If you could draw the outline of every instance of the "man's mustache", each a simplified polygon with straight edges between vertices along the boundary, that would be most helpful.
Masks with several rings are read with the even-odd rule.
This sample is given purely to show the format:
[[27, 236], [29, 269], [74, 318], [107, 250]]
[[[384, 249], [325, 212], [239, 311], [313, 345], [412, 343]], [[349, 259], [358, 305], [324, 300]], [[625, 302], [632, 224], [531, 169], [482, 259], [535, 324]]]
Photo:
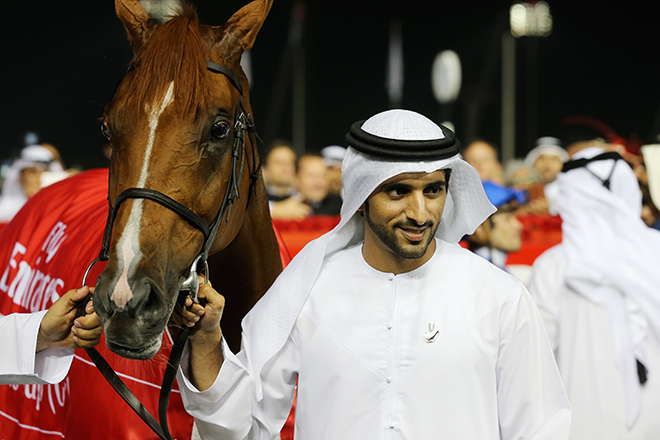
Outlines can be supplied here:
[[430, 228], [434, 225], [434, 221], [427, 221], [422, 224], [418, 224], [415, 220], [409, 219], [408, 220], [395, 223], [394, 225], [395, 227], [404, 228], [414, 228], [421, 229], [426, 227]]

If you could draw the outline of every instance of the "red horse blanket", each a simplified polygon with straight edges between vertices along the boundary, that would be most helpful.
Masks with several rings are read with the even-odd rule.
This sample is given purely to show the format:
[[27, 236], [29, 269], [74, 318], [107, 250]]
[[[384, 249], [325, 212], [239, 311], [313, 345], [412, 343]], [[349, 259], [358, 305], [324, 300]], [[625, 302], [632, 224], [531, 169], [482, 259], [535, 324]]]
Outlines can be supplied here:
[[[108, 210], [107, 197], [108, 169], [98, 169], [85, 172], [43, 189], [32, 198], [0, 234], [0, 314], [33, 312], [46, 309], [66, 291], [80, 287], [85, 269], [99, 253]], [[65, 380], [56, 385], [18, 385], [0, 386], [0, 437], [13, 440], [102, 438], [130, 440], [158, 439], [158, 438], [116, 393], [97, 370], [84, 350], [76, 350], [71, 369]], [[160, 352], [150, 361], [134, 361], [121, 358], [108, 351], [103, 340], [97, 349], [152, 414], [157, 417], [159, 391], [171, 345], [166, 339]], [[170, 399], [168, 417], [169, 427], [173, 437], [182, 440], [191, 438], [193, 419], [185, 412], [176, 383]], [[285, 246], [277, 233], [284, 265], [290, 260]], [[88, 280], [95, 280], [105, 265], [97, 264]], [[283, 432], [283, 438], [291, 434]]]

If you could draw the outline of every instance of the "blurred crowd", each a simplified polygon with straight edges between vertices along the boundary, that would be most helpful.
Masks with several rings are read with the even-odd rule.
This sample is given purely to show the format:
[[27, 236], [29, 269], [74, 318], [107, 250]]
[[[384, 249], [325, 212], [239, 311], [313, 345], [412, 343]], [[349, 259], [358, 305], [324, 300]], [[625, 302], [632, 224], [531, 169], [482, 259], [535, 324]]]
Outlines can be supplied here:
[[[658, 160], [652, 156], [659, 149], [652, 145], [643, 146], [638, 140], [629, 141], [619, 136], [610, 128], [598, 121], [583, 117], [563, 119], [559, 132], [561, 137], [545, 136], [538, 139], [524, 158], [516, 158], [503, 164], [500, 160], [497, 145], [484, 139], [471, 140], [465, 146], [462, 153], [464, 159], [474, 167], [483, 182], [485, 192], [498, 211], [471, 236], [466, 238], [470, 248], [504, 269], [507, 254], [520, 249], [523, 226], [517, 218], [531, 215], [554, 216], [558, 214], [556, 206], [559, 191], [555, 180], [565, 164], [580, 152], [592, 148], [619, 153], [634, 172], [638, 182], [642, 205], [641, 218], [648, 227], [660, 230], [660, 212], [657, 207], [660, 202], [660, 190], [657, 173], [652, 174], [648, 168]], [[652, 193], [656, 196], [655, 202]]]
[[[610, 130], [597, 129], [580, 120], [576, 123], [569, 120], [563, 128], [561, 137], [547, 136], [540, 137], [525, 156], [502, 163], [499, 150], [495, 143], [482, 139], [474, 139], [467, 142], [462, 152], [463, 158], [475, 168], [485, 185], [487, 193], [498, 193], [494, 200], [506, 193], [515, 199], [515, 209], [507, 205], [506, 209], [518, 215], [554, 215], [552, 203], [557, 194], [553, 183], [565, 162], [575, 153], [591, 146], [601, 147], [608, 151], [618, 151], [634, 171], [638, 179], [643, 198], [642, 218], [649, 227], [660, 229], [660, 212], [651, 195], [647, 170], [640, 143], [628, 141], [616, 135]], [[264, 159], [263, 172], [273, 219], [300, 220], [313, 215], [339, 215], [341, 204], [341, 163], [346, 150], [343, 146], [331, 145], [324, 148], [318, 153], [304, 153], [298, 157], [288, 140], [279, 139], [269, 145]]]
[[297, 156], [290, 143], [285, 140], [276, 140], [269, 147], [264, 160], [262, 170], [271, 209], [271, 214], [274, 219], [295, 220], [300, 220], [313, 215], [324, 215], [335, 216], [339, 215], [342, 201], [341, 164], [346, 150], [343, 146], [333, 145], [327, 146], [318, 153], [307, 153]]
[[[501, 163], [499, 150], [495, 143], [485, 139], [472, 139], [465, 143], [462, 153], [463, 159], [473, 166], [484, 183], [484, 189], [499, 210], [511, 212], [509, 226], [513, 230], [523, 230], [516, 217], [520, 215], [555, 215], [551, 205], [556, 195], [553, 183], [563, 165], [574, 153], [590, 146], [599, 146], [609, 151], [618, 151], [633, 169], [639, 181], [643, 204], [642, 219], [650, 227], [660, 230], [660, 202], [653, 199], [645, 160], [640, 143], [627, 141], [599, 123], [595, 124], [587, 118], [578, 118], [565, 124], [561, 137], [546, 136], [540, 137], [525, 156]], [[316, 215], [335, 216], [340, 214], [342, 198], [341, 167], [346, 148], [339, 145], [328, 145], [317, 153], [307, 152], [297, 156], [290, 142], [284, 139], [277, 139], [268, 145], [262, 169], [273, 219], [300, 220]], [[66, 168], [56, 147], [50, 144], [35, 142], [26, 146], [14, 158], [5, 158], [0, 175], [2, 190], [0, 197], [0, 223], [7, 223], [30, 197], [40, 189], [79, 171]], [[488, 232], [497, 221], [496, 217], [469, 239], [470, 247], [483, 247]], [[514, 244], [498, 245], [488, 253], [509, 252], [520, 246]], [[519, 232], [511, 232], [511, 236], [520, 236]]]
[[8, 223], [27, 201], [41, 189], [63, 179], [79, 172], [78, 168], [66, 168], [57, 148], [51, 144], [46, 143], [30, 144], [21, 149], [16, 157], [6, 158], [2, 165], [0, 176], [1, 189], [0, 194], [0, 224]]

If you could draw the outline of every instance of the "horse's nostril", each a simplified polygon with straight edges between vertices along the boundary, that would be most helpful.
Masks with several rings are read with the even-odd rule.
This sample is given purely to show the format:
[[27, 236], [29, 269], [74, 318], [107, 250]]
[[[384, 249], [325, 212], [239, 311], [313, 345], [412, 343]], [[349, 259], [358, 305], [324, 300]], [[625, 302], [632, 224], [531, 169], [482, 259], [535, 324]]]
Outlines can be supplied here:
[[106, 319], [111, 317], [114, 313], [114, 307], [110, 306], [114, 303], [107, 303], [103, 301], [99, 301], [94, 304], [94, 309], [100, 317], [105, 315]]
[[93, 297], [93, 305], [94, 309], [97, 314], [102, 320], [106, 320], [111, 317], [114, 313], [114, 303], [108, 299], [108, 295], [104, 295], [103, 290], [97, 286], [97, 290]]
[[163, 296], [159, 288], [150, 281], [145, 281], [140, 287], [135, 297], [137, 301], [134, 306], [129, 308], [129, 313], [134, 317], [140, 316], [141, 320], [149, 321], [153, 317], [159, 315], [162, 307], [165, 304]]
[[156, 292], [155, 293], [151, 285], [151, 284], [147, 283], [146, 299], [144, 301], [141, 307], [147, 310], [150, 310], [155, 307], [157, 307]]

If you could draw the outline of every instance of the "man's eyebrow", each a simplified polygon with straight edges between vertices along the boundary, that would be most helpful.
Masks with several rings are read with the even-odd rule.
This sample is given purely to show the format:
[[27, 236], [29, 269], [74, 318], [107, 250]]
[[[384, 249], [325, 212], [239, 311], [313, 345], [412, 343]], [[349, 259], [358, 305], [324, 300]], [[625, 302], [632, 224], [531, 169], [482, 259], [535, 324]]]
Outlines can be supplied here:
[[381, 190], [384, 191], [388, 191], [396, 189], [409, 189], [412, 187], [411, 185], [399, 182], [390, 182], [392, 183], [387, 183], [383, 185], [382, 184]]
[[446, 180], [438, 180], [425, 185], [426, 188], [433, 187], [438, 187], [443, 188], [447, 186], [447, 184]]

